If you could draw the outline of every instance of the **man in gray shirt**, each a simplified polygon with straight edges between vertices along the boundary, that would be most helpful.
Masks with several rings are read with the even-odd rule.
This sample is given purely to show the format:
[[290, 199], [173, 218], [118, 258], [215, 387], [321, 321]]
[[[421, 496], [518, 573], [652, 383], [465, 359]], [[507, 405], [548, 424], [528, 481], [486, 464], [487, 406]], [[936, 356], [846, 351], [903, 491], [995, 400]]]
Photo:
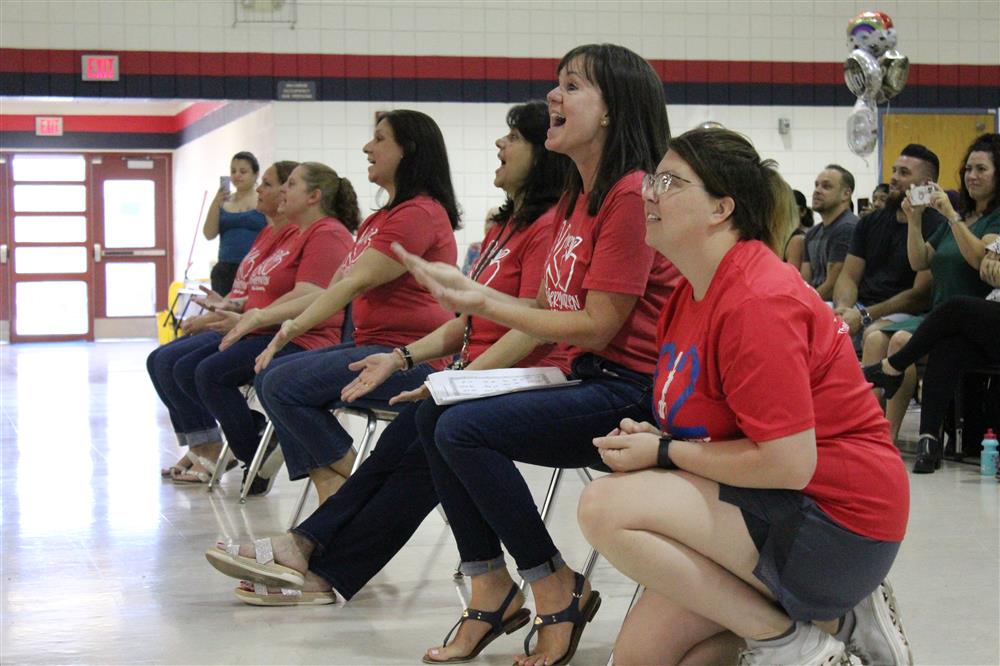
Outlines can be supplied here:
[[822, 299], [832, 301], [833, 288], [843, 266], [858, 217], [851, 212], [851, 198], [855, 184], [853, 175], [840, 165], [830, 164], [816, 177], [812, 201], [812, 209], [820, 214], [822, 223], [811, 228], [806, 234], [804, 259], [801, 269], [802, 278], [816, 289]]

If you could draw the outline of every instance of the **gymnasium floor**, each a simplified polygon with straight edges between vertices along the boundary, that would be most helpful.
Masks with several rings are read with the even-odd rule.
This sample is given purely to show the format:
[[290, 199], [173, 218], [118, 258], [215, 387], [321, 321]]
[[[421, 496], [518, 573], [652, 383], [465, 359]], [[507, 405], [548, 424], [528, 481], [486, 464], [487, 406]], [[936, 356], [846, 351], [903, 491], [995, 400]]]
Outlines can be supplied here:
[[[166, 416], [145, 374], [144, 359], [154, 342], [119, 342], [0, 346], [0, 392], [2, 459], [2, 630], [0, 663], [337, 664], [415, 664], [425, 649], [441, 639], [461, 612], [464, 589], [451, 579], [457, 556], [450, 533], [437, 512], [431, 513], [407, 547], [349, 604], [314, 608], [264, 609], [243, 605], [232, 597], [233, 581], [214, 572], [201, 553], [219, 538], [271, 535], [284, 529], [300, 487], [282, 476], [269, 496], [238, 505], [239, 474], [231, 472], [216, 493], [161, 481], [157, 470], [179, 457]], [[969, 464], [947, 463], [937, 474], [912, 478], [912, 508], [909, 532], [891, 577], [918, 664], [998, 664], [1000, 620], [998, 482]], [[601, 561], [591, 581], [606, 601], [584, 636], [574, 664], [605, 664], [635, 585]], [[580, 568], [589, 550], [575, 523], [575, 505], [582, 483], [568, 473], [557, 498], [552, 533], [570, 563]], [[496, 666], [509, 663], [525, 633], [518, 632], [493, 643], [476, 662]], [[550, 472], [526, 466], [529, 484], [543, 494]], [[908, 415], [906, 430], [912, 436], [915, 414]]]

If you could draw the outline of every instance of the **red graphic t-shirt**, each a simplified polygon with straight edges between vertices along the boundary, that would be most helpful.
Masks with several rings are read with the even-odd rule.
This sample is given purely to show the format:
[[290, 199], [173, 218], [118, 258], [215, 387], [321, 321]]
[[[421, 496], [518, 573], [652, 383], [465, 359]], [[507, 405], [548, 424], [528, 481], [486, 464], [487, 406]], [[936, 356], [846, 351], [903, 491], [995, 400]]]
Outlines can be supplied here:
[[[342, 223], [330, 216], [314, 222], [304, 230], [289, 224], [267, 253], [255, 258], [253, 267], [246, 279], [248, 297], [244, 309], [263, 308], [293, 289], [297, 282], [308, 282], [325, 289], [354, 242], [351, 234]], [[295, 339], [295, 343], [306, 349], [314, 349], [340, 343], [343, 320], [342, 310]], [[276, 326], [254, 331], [259, 334], [276, 332]]]
[[226, 296], [231, 299], [244, 298], [247, 294], [247, 281], [256, 266], [257, 261], [267, 256], [275, 244], [279, 242], [289, 233], [294, 233], [295, 225], [287, 225], [277, 232], [270, 223], [259, 232], [252, 244], [250, 249], [238, 266], [232, 289]]
[[[408, 271], [398, 278], [369, 290], [352, 301], [352, 315], [355, 327], [354, 339], [357, 345], [378, 344], [394, 347], [407, 344], [422, 337], [455, 315], [443, 309], [424, 287], [423, 288]], [[390, 244], [397, 241], [409, 252], [432, 262], [456, 263], [457, 249], [454, 233], [445, 210], [438, 202], [428, 196], [417, 196], [389, 210], [379, 210], [367, 218], [360, 227], [355, 244], [343, 262], [345, 274], [369, 247], [397, 261]]]
[[[555, 212], [554, 208], [539, 216], [529, 227], [516, 232], [507, 239], [510, 232], [504, 225], [495, 225], [490, 228], [482, 242], [481, 260], [490, 260], [477, 277], [476, 281], [506, 294], [534, 300], [537, 295], [545, 267], [545, 263], [555, 222]], [[473, 317], [468, 351], [470, 360], [474, 359], [508, 332], [509, 328], [482, 317]], [[556, 345], [538, 345], [533, 352], [517, 363], [515, 367], [555, 366], [565, 373], [569, 373], [569, 363], [565, 350], [557, 350]], [[502, 242], [502, 247], [495, 249]]]
[[[681, 276], [672, 264], [645, 244], [645, 217], [641, 195], [642, 172], [635, 171], [623, 176], [610, 190], [596, 216], [587, 215], [587, 196], [581, 193], [571, 216], [556, 225], [545, 268], [545, 297], [551, 310], [573, 311], [585, 309], [588, 290], [593, 290], [639, 296], [635, 306], [616, 336], [604, 349], [594, 352], [605, 358], [637, 372], [652, 374], [657, 358], [655, 343], [656, 322], [659, 311]], [[588, 350], [568, 345], [560, 345], [571, 361]], [[557, 219], [566, 208], [563, 200], [559, 205]]]
[[653, 409], [660, 428], [678, 438], [709, 442], [748, 438], [755, 442], [765, 442], [815, 428], [818, 459], [814, 476], [802, 491], [838, 524], [854, 532], [878, 540], [901, 541], [905, 533], [909, 507], [908, 478], [900, 457], [890, 438], [887, 423], [860, 370], [846, 325], [832, 312], [794, 270], [759, 241], [739, 242], [722, 260], [702, 301], [693, 300], [691, 284], [683, 280], [664, 309], [658, 327], [659, 360], [654, 381]]

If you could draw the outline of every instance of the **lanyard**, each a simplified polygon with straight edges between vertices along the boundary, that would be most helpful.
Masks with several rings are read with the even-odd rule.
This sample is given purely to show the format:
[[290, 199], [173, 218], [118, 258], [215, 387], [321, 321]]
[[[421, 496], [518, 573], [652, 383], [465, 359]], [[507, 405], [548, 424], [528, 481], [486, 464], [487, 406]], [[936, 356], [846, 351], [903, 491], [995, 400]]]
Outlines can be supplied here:
[[[475, 281], [509, 241], [517, 229], [512, 229], [503, 237], [503, 233], [509, 224], [509, 220], [500, 231], [498, 238], [490, 242], [471, 272], [470, 278]], [[468, 349], [472, 330], [472, 315], [468, 314], [466, 319], [461, 350], [459, 356], [459, 360], [451, 367], [455, 369], [462, 369], [470, 362]]]

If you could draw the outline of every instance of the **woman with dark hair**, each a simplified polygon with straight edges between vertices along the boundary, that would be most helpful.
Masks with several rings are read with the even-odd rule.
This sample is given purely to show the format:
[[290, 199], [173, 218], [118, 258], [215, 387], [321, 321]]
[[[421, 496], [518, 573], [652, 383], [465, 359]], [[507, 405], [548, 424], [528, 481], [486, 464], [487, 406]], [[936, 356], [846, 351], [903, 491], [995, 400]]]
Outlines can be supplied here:
[[[573, 657], [583, 629], [600, 607], [600, 596], [581, 575], [567, 567], [540, 517], [515, 461], [551, 467], [583, 467], [600, 463], [591, 439], [610, 430], [623, 418], [649, 420], [651, 379], [657, 353], [652, 341], [656, 315], [677, 277], [676, 269], [642, 243], [643, 214], [640, 193], [642, 171], [651, 169], [670, 136], [662, 84], [648, 63], [634, 53], [617, 45], [588, 45], [573, 49], [559, 62], [557, 87], [548, 94], [550, 124], [545, 145], [549, 150], [567, 155], [575, 165], [557, 209], [557, 230], [548, 255], [545, 276], [533, 308], [464, 277], [453, 267], [431, 264], [397, 249], [410, 269], [446, 307], [471, 315], [475, 322], [485, 318], [543, 340], [559, 342], [571, 358], [572, 377], [583, 380], [577, 385], [547, 390], [543, 395], [524, 392], [455, 404], [425, 423], [418, 413], [418, 427], [438, 493], [459, 547], [462, 573], [471, 577], [471, 599], [451, 642], [426, 652], [425, 662], [465, 661], [498, 636], [521, 626], [528, 615], [503, 559], [502, 542], [516, 561], [519, 574], [530, 584], [538, 613], [518, 664], [565, 664]], [[532, 653], [529, 642], [537, 630], [539, 640]]]
[[[212, 548], [205, 554], [210, 563], [225, 574], [257, 582], [256, 590], [245, 584], [235, 592], [243, 602], [259, 605], [286, 605], [333, 603], [332, 588], [349, 600], [398, 552], [438, 501], [421, 443], [416, 432], [417, 412], [432, 420], [442, 410], [420, 389], [395, 396], [390, 402], [413, 401], [388, 425], [370, 456], [335, 495], [327, 499], [311, 517], [285, 535], [270, 540], [275, 564], [256, 563], [254, 546]], [[500, 163], [493, 183], [507, 192], [507, 198], [483, 243], [485, 249], [473, 271], [474, 279], [519, 299], [534, 299], [542, 275], [555, 220], [552, 208], [558, 198], [569, 167], [568, 159], [543, 148], [549, 116], [544, 102], [531, 102], [513, 107], [507, 116], [509, 132], [496, 141]], [[552, 346], [484, 320], [461, 315], [407, 346], [414, 363], [458, 353], [468, 369], [549, 365], [568, 371], [565, 354], [552, 353]], [[350, 366], [363, 372], [343, 390], [341, 398], [349, 402], [370, 392], [392, 374], [404, 369], [405, 358], [395, 353], [376, 353]], [[301, 585], [302, 594], [266, 588], [267, 583], [288, 589], [290, 584]]]
[[[275, 222], [263, 231], [241, 264], [236, 276], [234, 289], [224, 301], [214, 293], [204, 302], [214, 310], [213, 321], [202, 322], [208, 331], [180, 339], [151, 353], [147, 362], [151, 378], [161, 398], [167, 406], [180, 444], [189, 446], [188, 465], [179, 464], [172, 478], [179, 483], [204, 483], [209, 479], [221, 446], [220, 426], [237, 458], [247, 463], [255, 451], [260, 425], [238, 388], [253, 379], [255, 358], [270, 341], [275, 330], [257, 326], [237, 344], [219, 351], [222, 334], [241, 308], [251, 309], [292, 300], [312, 292], [321, 292], [334, 273], [337, 259], [345, 257], [352, 243], [349, 227], [356, 226], [359, 215], [352, 185], [323, 164], [308, 162], [295, 166], [282, 185], [278, 171], [285, 172], [286, 163], [277, 164], [266, 170], [259, 188], [258, 207]], [[339, 343], [342, 315], [336, 315], [317, 328], [313, 337], [298, 340], [286, 353]]]
[[793, 190], [795, 215], [798, 222], [786, 244], [783, 256], [786, 262], [800, 270], [803, 262], [805, 250], [805, 232], [814, 225], [813, 211], [809, 208], [804, 194], [797, 190]]
[[909, 664], [911, 660], [890, 588], [884, 583], [906, 529], [909, 497], [906, 473], [873, 394], [865, 388], [846, 326], [779, 256], [788, 228], [785, 202], [791, 194], [771, 160], [762, 160], [747, 139], [729, 130], [693, 130], [675, 139], [655, 172], [645, 179], [646, 242], [675, 263], [685, 277], [661, 313], [657, 338], [660, 354], [654, 385], [655, 424], [627, 419], [593, 444], [613, 473], [586, 487], [577, 510], [586, 538], [618, 569], [647, 588], [629, 614], [615, 645], [615, 663], [732, 663], [739, 640], [748, 644], [739, 664], [833, 665], [846, 662], [845, 647], [867, 664]]
[[209, 207], [202, 233], [209, 240], [220, 237], [217, 263], [211, 269], [211, 289], [220, 294], [226, 294], [231, 290], [238, 266], [249, 250], [254, 240], [267, 223], [266, 217], [257, 210], [257, 195], [255, 189], [260, 165], [253, 153], [242, 151], [234, 155], [231, 161], [229, 181], [235, 189], [235, 193], [231, 193], [228, 185], [221, 185]]
[[[981, 300], [990, 290], [990, 286], [980, 279], [979, 270], [989, 244], [1000, 236], [1000, 134], [984, 134], [977, 138], [967, 150], [959, 176], [961, 183], [959, 198], [962, 214], [957, 213], [948, 196], [937, 184], [930, 183], [935, 190], [929, 205], [947, 218], [947, 224], [943, 224], [925, 241], [921, 231], [921, 218], [926, 206], [913, 206], [907, 197], [903, 199], [902, 207], [907, 219], [907, 254], [910, 266], [915, 271], [929, 269], [933, 277], [931, 312], [956, 296], [968, 296]], [[882, 328], [880, 334], [866, 337], [865, 348], [874, 351], [868, 356], [876, 358], [893, 353], [902, 347], [925, 318], [920, 316]], [[913, 473], [932, 473], [941, 461], [940, 432], [929, 432], [922, 429], [917, 458], [913, 467]], [[912, 377], [895, 398], [894, 404], [904, 406], [908, 404], [916, 383], [916, 369], [903, 370]], [[894, 434], [903, 415], [902, 408], [890, 411]], [[898, 385], [884, 392], [887, 401], [897, 393]]]
[[[392, 351], [430, 332], [452, 318], [406, 271], [389, 250], [397, 242], [421, 256], [454, 264], [457, 252], [454, 232], [459, 219], [443, 137], [435, 121], [421, 112], [397, 109], [383, 115], [375, 126], [374, 137], [363, 148], [369, 162], [368, 179], [388, 192], [388, 203], [366, 219], [359, 229], [355, 244], [325, 291], [273, 307], [249, 312], [222, 342], [224, 346], [238, 339], [248, 329], [281, 323], [280, 330], [258, 359], [257, 394], [275, 427], [291, 479], [310, 478], [314, 484], [321, 504], [343, 484], [353, 467], [352, 437], [328, 409], [341, 399], [342, 390], [359, 374], [348, 366], [372, 354]], [[268, 365], [278, 351], [348, 304], [353, 303], [354, 342]], [[393, 374], [369, 399], [386, 402], [398, 393], [418, 387], [437, 365], [408, 363], [406, 370]]]

